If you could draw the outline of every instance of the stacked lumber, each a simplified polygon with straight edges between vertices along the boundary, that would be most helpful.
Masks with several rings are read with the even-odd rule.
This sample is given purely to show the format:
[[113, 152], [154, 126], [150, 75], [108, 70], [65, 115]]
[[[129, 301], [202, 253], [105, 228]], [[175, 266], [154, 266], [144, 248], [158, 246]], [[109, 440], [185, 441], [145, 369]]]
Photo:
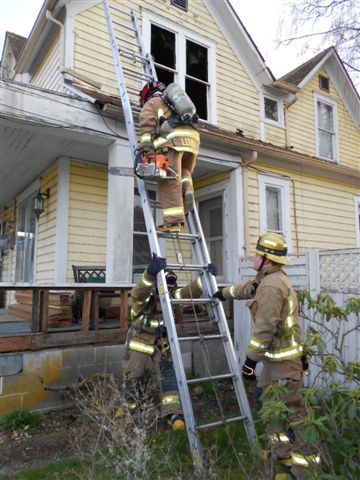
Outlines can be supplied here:
[[[70, 326], [72, 322], [71, 294], [66, 292], [49, 292], [49, 317], [48, 328], [56, 328]], [[16, 303], [8, 306], [8, 311], [13, 314], [28, 321], [31, 321], [32, 311], [32, 291], [17, 291], [15, 295]]]

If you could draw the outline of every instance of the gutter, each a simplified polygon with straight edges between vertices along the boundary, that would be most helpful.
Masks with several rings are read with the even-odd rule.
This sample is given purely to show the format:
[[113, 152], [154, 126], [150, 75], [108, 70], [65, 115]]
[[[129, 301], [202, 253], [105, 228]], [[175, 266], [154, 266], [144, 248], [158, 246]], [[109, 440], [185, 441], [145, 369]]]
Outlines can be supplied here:
[[50, 10], [46, 10], [46, 19], [55, 24], [60, 28], [60, 40], [59, 38], [60, 46], [60, 53], [59, 64], [60, 72], [63, 72], [64, 68], [65, 48], [64, 37], [65, 39], [64, 32], [65, 28], [63, 24], [59, 21], [55, 19], [52, 15]]
[[248, 189], [248, 167], [256, 161], [258, 157], [257, 151], [253, 150], [250, 155], [241, 155], [242, 159], [243, 159], [242, 163], [243, 171], [242, 179], [243, 183], [242, 187], [243, 193], [243, 203], [244, 207], [243, 216], [243, 224], [244, 238], [243, 255], [248, 257], [250, 241], [249, 230], [249, 212]]

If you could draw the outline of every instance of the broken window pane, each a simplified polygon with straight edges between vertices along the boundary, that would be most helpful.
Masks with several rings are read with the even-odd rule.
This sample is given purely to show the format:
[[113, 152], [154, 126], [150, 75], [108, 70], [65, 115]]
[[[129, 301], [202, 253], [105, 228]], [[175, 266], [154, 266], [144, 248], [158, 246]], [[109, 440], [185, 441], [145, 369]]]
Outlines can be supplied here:
[[[208, 120], [208, 106], [207, 108], [208, 100], [207, 96], [208, 86], [208, 49], [192, 41], [186, 40], [186, 74], [185, 87], [186, 91], [196, 106], [199, 117], [204, 120]], [[194, 80], [196, 79], [201, 80], [201, 82]], [[188, 78], [189, 76], [194, 78]]]
[[151, 53], [156, 64], [156, 71], [158, 76], [158, 80], [163, 82], [167, 85], [174, 81], [174, 73], [176, 69], [175, 39], [175, 33], [171, 32], [156, 25], [152, 24], [151, 27]]
[[277, 101], [266, 97], [264, 98], [265, 114], [265, 118], [276, 122], [279, 122], [278, 103]]

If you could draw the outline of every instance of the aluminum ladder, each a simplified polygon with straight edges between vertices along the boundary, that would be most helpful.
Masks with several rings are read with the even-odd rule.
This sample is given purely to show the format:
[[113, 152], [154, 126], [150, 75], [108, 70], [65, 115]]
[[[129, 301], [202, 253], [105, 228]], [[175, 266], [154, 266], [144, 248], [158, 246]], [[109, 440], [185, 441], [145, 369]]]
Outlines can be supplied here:
[[[175, 238], [179, 241], [189, 240], [192, 244], [192, 250], [196, 263], [188, 265], [182, 261], [176, 264], [168, 264], [168, 268], [176, 271], [199, 272], [205, 298], [195, 299], [172, 299], [169, 294], [163, 270], [158, 274], [157, 280], [163, 316], [166, 327], [185, 420], [187, 433], [194, 464], [202, 472], [204, 468], [204, 464], [199, 432], [208, 429], [243, 421], [250, 446], [257, 448], [257, 437], [248, 401], [222, 303], [211, 296], [218, 290], [216, 280], [207, 270], [210, 259], [196, 206], [186, 216], [188, 233], [157, 233], [144, 180], [137, 178], [137, 186], [141, 200], [151, 252], [161, 257], [159, 238]], [[138, 95], [142, 83], [158, 79], [151, 55], [146, 51], [140, 32], [136, 15], [133, 10], [127, 11], [109, 4], [109, 0], [103, 0], [104, 11], [109, 34], [118, 85], [131, 151], [134, 162], [138, 146], [137, 135], [137, 125], [134, 121], [133, 110], [136, 114], [141, 110], [130, 100], [129, 94]], [[231, 379], [239, 408], [240, 415], [201, 425], [196, 424], [189, 388], [189, 384], [226, 380]], [[197, 341], [205, 342], [216, 339], [221, 341], [226, 357], [229, 371], [221, 375], [209, 375], [203, 378], [187, 379], [183, 364], [180, 343], [186, 341]], [[173, 309], [175, 305], [192, 305], [197, 304], [206, 304], [210, 317], [219, 330], [217, 334], [178, 338]], [[139, 81], [137, 88], [134, 87], [134, 80]], [[130, 83], [130, 87], [125, 83], [125, 76]]]

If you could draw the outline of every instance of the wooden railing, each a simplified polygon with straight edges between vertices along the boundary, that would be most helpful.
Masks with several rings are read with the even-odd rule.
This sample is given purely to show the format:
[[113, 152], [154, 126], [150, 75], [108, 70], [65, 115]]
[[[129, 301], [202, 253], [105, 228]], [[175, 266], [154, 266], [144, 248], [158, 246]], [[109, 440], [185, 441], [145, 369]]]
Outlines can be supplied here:
[[[0, 289], [7, 291], [32, 291], [32, 302], [30, 326], [30, 333], [0, 336], [0, 352], [10, 352], [28, 350], [35, 350], [65, 346], [74, 346], [80, 344], [109, 343], [121, 343], [125, 339], [128, 322], [128, 298], [132, 285], [87, 284], [35, 285], [0, 283]], [[54, 291], [68, 291], [82, 292], [83, 300], [81, 324], [78, 330], [56, 332], [54, 328], [49, 334], [49, 294]], [[99, 292], [115, 292], [119, 292], [120, 299], [118, 323], [114, 328], [99, 329]]]

